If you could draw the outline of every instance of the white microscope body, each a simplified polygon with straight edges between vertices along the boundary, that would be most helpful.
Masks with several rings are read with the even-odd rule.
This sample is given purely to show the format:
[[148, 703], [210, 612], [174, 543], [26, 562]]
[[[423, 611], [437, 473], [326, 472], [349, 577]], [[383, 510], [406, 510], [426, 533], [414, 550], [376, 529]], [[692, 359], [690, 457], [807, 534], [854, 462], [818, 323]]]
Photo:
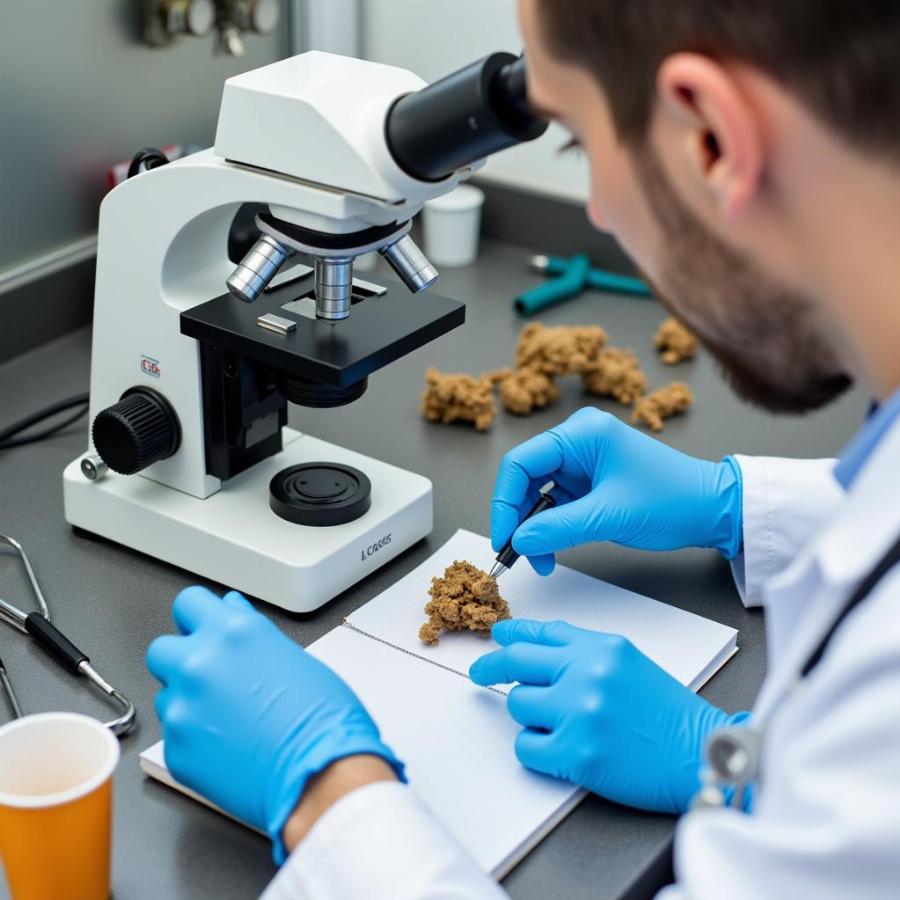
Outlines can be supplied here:
[[[346, 389], [348, 380], [380, 367], [462, 322], [462, 305], [428, 295], [414, 300], [423, 310], [440, 301], [439, 325], [423, 324], [408, 350], [386, 332], [378, 363], [372, 362], [379, 303], [385, 302], [383, 319], [401, 327], [386, 298], [376, 297], [351, 307], [352, 256], [377, 245], [415, 291], [437, 277], [405, 236], [411, 218], [427, 199], [446, 193], [481, 164], [475, 159], [438, 179], [422, 180], [401, 169], [386, 141], [385, 122], [397, 98], [420, 92], [426, 83], [405, 70], [323, 53], [306, 53], [230, 79], [225, 84], [215, 147], [132, 177], [104, 198], [100, 215], [90, 397], [92, 436], [86, 455], [71, 462], [64, 471], [65, 516], [71, 524], [295, 612], [312, 611], [428, 534], [432, 527], [432, 488], [428, 479], [284, 427], [286, 404], [278, 391], [298, 382], [315, 393], [315, 405], [339, 405], [327, 398]], [[362, 471], [372, 484], [368, 510], [341, 524], [307, 525], [287, 520], [270, 507], [269, 482], [286, 468], [322, 461]], [[263, 251], [283, 254], [255, 277], [259, 244], [235, 274], [226, 250], [232, 221], [244, 203], [267, 204], [280, 233]], [[283, 313], [298, 292], [289, 284], [268, 295], [266, 286], [285, 258], [298, 251], [313, 253], [315, 267], [314, 313]], [[219, 327], [183, 319], [206, 309], [250, 323], [237, 346], [226, 328], [198, 339], [185, 329]], [[256, 327], [256, 295], [292, 324], [287, 335]], [[228, 383], [236, 368], [261, 412], [235, 411]], [[360, 348], [352, 370], [348, 360], [358, 339]], [[324, 402], [319, 396], [318, 378], [326, 380]], [[224, 295], [226, 282], [238, 296]]]

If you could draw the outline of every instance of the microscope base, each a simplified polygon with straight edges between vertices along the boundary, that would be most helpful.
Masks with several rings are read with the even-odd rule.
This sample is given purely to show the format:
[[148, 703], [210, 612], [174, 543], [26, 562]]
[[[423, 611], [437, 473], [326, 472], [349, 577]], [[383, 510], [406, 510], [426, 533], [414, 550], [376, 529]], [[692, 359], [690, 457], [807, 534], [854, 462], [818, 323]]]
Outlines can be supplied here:
[[[432, 484], [426, 478], [289, 429], [283, 429], [284, 450], [224, 483], [218, 492], [203, 500], [140, 476], [122, 476], [111, 472], [98, 481], [90, 481], [81, 473], [79, 457], [67, 466], [64, 475], [65, 514], [68, 523], [293, 612], [310, 613], [430, 533], [433, 525]], [[363, 471], [371, 481], [371, 508], [357, 520], [341, 525], [316, 527], [292, 524], [269, 509], [269, 481], [284, 467], [323, 461], [345, 464]]]

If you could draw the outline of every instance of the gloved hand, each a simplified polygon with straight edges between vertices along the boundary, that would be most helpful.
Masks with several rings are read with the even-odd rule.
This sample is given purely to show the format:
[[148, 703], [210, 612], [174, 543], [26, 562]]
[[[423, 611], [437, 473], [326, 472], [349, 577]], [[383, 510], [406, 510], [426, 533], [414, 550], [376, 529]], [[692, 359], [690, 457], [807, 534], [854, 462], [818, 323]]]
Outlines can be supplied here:
[[373, 754], [384, 758], [402, 780], [404, 767], [380, 739], [377, 727], [352, 691], [338, 676], [281, 632], [269, 619], [257, 612], [241, 594], [232, 591], [221, 598], [201, 586], [184, 589], [174, 601], [173, 616], [181, 636], [160, 636], [150, 646], [147, 656], [148, 669], [164, 684], [155, 704], [163, 728], [166, 764], [175, 778], [228, 812], [271, 836], [277, 863], [286, 856], [281, 836], [284, 825], [296, 806], [309, 778], [340, 758], [356, 754]]
[[559, 620], [545, 623], [515, 618], [494, 624], [491, 634], [502, 647], [475, 660], [468, 673], [476, 685], [519, 682], [508, 695], [508, 710], [515, 721], [524, 726], [515, 743], [516, 757], [528, 768], [573, 782], [613, 801], [651, 811], [684, 812], [700, 785], [699, 774], [706, 735], [719, 726], [743, 722], [748, 713], [729, 715], [694, 694], [620, 636], [581, 629]]
[[[730, 456], [718, 463], [692, 458], [627, 425], [608, 413], [589, 407], [577, 411], [564, 422], [507, 452], [497, 474], [492, 507], [492, 546], [497, 553], [513, 534], [514, 551], [528, 557], [537, 572], [548, 575], [555, 566], [554, 552], [592, 541], [609, 541], [633, 548], [663, 550], [687, 547], [717, 547], [729, 560], [739, 553], [742, 537], [742, 510], [740, 468]], [[536, 501], [539, 488], [549, 480], [556, 482], [557, 506], [521, 523]]]

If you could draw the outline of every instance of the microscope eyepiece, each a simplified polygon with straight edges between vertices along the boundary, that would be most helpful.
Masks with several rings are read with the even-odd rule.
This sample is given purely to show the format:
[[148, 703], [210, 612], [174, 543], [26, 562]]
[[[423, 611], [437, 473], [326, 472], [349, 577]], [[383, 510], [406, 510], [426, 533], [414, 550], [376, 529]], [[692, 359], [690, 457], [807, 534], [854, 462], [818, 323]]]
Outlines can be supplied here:
[[547, 129], [547, 122], [534, 115], [527, 102], [524, 58], [498, 51], [417, 91], [398, 98], [388, 112], [385, 128], [387, 144], [397, 164], [409, 175], [423, 181], [439, 181], [461, 168], [489, 155], [517, 144], [539, 137]]

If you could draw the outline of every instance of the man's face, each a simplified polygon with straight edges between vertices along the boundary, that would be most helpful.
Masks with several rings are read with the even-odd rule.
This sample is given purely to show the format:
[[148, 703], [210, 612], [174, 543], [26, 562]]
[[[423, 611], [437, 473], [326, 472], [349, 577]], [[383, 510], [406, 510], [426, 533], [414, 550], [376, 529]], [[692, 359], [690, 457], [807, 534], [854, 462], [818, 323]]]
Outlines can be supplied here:
[[664, 141], [637, 149], [624, 146], [618, 139], [604, 93], [587, 69], [552, 58], [541, 38], [537, 0], [519, 0], [520, 16], [528, 61], [528, 91], [533, 106], [569, 129], [584, 149], [590, 163], [591, 187], [588, 215], [596, 227], [613, 233], [652, 283], [663, 304], [692, 328], [709, 352], [716, 358], [736, 392], [747, 400], [776, 412], [802, 412], [821, 406], [842, 392], [850, 383], [818, 323], [815, 303], [779, 283], [703, 222], [684, 203], [666, 175], [663, 162], [667, 153], [678, 151]]

